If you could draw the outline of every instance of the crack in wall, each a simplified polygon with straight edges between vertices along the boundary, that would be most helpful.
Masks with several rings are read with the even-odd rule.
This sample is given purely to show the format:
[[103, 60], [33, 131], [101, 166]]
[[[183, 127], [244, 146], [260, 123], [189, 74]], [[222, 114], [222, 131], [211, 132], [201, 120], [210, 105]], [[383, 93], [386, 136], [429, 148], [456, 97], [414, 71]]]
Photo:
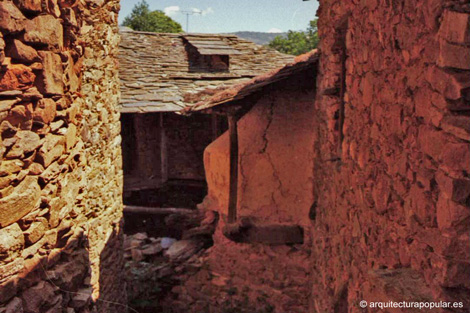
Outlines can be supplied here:
[[[282, 181], [269, 152], [267, 150], [269, 144], [268, 133], [271, 126], [273, 122], [274, 114], [274, 108], [275, 100], [271, 97], [269, 100], [269, 106], [267, 114], [264, 116], [267, 116], [267, 122], [266, 126], [263, 130], [262, 134], [263, 146], [258, 152], [261, 157], [263, 154], [270, 165], [272, 169], [272, 175], [278, 185], [277, 189], [283, 197], [284, 196], [283, 187]], [[243, 195], [249, 187], [248, 184], [248, 180], [246, 176], [244, 164], [244, 160], [247, 156], [253, 154], [245, 151], [239, 155], [239, 164], [241, 179], [241, 193], [239, 196], [243, 197]], [[271, 201], [272, 205], [277, 209], [273, 214], [279, 215], [279, 207], [278, 202], [276, 199], [276, 190], [271, 190]], [[247, 208], [243, 204], [243, 200], [239, 198], [240, 208], [241, 209]]]
[[267, 134], [271, 125], [273, 120], [274, 110], [274, 99], [270, 98], [270, 102], [268, 116], [267, 114], [268, 121], [267, 125], [263, 132], [262, 137], [264, 144], [263, 148], [261, 149], [259, 153], [261, 154], [265, 153], [266, 150], [268, 145], [269, 140], [268, 142]]

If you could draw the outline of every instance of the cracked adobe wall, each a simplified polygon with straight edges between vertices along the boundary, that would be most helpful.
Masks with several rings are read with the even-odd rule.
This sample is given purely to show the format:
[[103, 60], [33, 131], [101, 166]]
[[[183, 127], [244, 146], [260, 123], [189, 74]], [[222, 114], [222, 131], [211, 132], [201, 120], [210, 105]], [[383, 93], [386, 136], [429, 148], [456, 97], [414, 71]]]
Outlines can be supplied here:
[[[308, 211], [312, 204], [313, 168], [313, 101], [312, 94], [299, 94], [295, 91], [289, 92], [269, 92], [245, 115], [238, 121], [239, 135], [239, 185], [238, 212], [239, 216], [250, 216], [257, 217], [260, 221], [271, 222], [297, 223], [303, 225], [308, 225]], [[210, 203], [208, 207], [225, 215], [228, 205], [228, 180], [227, 171], [229, 162], [227, 153], [228, 149], [228, 133], [225, 133], [207, 148], [204, 156], [209, 193], [205, 203]]]
[[121, 277], [123, 262], [120, 248], [122, 211], [121, 194], [122, 183], [119, 114], [117, 108], [119, 93], [116, 57], [118, 40], [117, 25], [118, 1], [66, 1], [15, 0], [0, 2], [0, 257], [0, 312], [10, 312], [126, 312], [125, 306], [99, 301], [106, 300], [125, 303], [125, 289]]
[[[237, 289], [237, 297], [246, 294], [252, 307], [261, 310], [267, 303], [274, 307], [274, 312], [304, 312], [308, 305], [310, 268], [309, 211], [313, 201], [313, 187], [314, 115], [314, 102], [315, 96], [313, 79], [294, 77], [264, 90], [262, 95], [251, 110], [238, 121], [239, 146], [239, 182], [238, 215], [254, 217], [261, 223], [287, 223], [302, 225], [305, 232], [303, 245], [289, 246], [285, 245], [271, 246], [260, 244], [241, 244], [228, 240], [221, 231], [225, 224], [228, 196], [229, 148], [228, 133], [224, 134], [206, 148], [204, 158], [209, 192], [203, 204], [204, 208], [220, 212], [222, 216], [214, 236], [214, 245], [209, 252], [208, 265], [211, 271], [221, 276], [218, 280], [227, 280], [227, 285]], [[302, 90], [305, 84], [309, 84], [310, 89]], [[217, 293], [212, 290], [205, 293]], [[210, 287], [212, 282], [206, 282]]]
[[[313, 282], [311, 312], [362, 312], [358, 305], [361, 300], [374, 301], [405, 300], [464, 301], [465, 313], [470, 307], [470, 237], [470, 206], [469, 202], [470, 186], [470, 126], [468, 89], [470, 85], [469, 34], [470, 8], [467, 1], [422, 0], [412, 1], [367, 0], [358, 1], [320, 0], [319, 21], [321, 60], [317, 102], [318, 143], [315, 159], [316, 196], [318, 203], [313, 231]], [[344, 125], [341, 126], [342, 105], [344, 109]]]

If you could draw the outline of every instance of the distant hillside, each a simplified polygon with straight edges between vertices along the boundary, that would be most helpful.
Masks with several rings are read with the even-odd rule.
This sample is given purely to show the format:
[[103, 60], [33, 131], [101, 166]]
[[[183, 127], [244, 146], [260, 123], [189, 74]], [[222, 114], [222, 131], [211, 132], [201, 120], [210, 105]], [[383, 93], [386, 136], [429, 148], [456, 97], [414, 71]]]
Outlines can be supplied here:
[[264, 45], [268, 44], [271, 41], [277, 36], [286, 36], [286, 33], [270, 33], [262, 32], [242, 31], [238, 31], [240, 32], [231, 33], [236, 35], [241, 38], [251, 41], [257, 44]]

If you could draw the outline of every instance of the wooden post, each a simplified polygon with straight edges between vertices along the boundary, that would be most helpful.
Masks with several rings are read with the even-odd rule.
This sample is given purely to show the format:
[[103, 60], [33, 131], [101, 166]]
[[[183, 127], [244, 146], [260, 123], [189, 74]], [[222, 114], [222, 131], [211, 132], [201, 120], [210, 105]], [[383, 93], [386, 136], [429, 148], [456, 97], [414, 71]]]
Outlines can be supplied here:
[[165, 184], [168, 180], [168, 164], [166, 135], [165, 131], [164, 122], [164, 113], [159, 113], [158, 124], [159, 131], [160, 151], [160, 168], [161, 182]]
[[237, 209], [238, 187], [238, 141], [237, 122], [237, 118], [233, 115], [229, 115], [228, 117], [230, 141], [230, 171], [229, 190], [228, 213], [228, 223], [235, 223], [237, 219]]
[[219, 135], [219, 120], [217, 115], [213, 113], [211, 115], [212, 136], [212, 139], [213, 141], [217, 139]]

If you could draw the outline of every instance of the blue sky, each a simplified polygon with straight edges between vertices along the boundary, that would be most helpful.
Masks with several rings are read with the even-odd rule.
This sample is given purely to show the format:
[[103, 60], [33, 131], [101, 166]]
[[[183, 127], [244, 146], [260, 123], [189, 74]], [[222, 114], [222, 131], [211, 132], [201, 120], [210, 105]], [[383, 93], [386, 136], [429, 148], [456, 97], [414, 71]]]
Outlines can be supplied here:
[[[291, 30], [303, 30], [307, 28], [308, 22], [314, 18], [319, 3], [315, 0], [305, 1], [299, 0], [147, 0], [150, 6], [151, 10], [165, 10], [173, 19], [177, 21], [186, 29], [186, 16], [180, 11], [197, 11], [203, 14], [193, 15], [189, 17], [189, 32], [214, 33], [245, 31], [276, 32]], [[140, 2], [140, 0], [121, 0], [121, 10], [119, 18], [120, 23], [129, 14], [136, 3]]]

